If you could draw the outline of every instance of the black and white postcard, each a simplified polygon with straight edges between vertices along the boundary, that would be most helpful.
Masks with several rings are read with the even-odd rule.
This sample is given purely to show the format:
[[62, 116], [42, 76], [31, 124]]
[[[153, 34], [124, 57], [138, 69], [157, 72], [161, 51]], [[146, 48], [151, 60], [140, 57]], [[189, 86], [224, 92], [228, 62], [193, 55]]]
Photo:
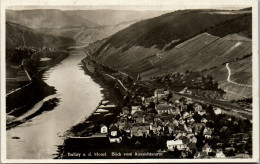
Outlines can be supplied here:
[[3, 0], [1, 4], [1, 163], [45, 163], [120, 162], [197, 162], [259, 162], [259, 130], [258, 41], [258, 0], [231, 0], [227, 1], [199, 0], [168, 0], [162, 1], [148, 0], [144, 1], [102, 0], [74, 0], [55, 1], [47, 0]]

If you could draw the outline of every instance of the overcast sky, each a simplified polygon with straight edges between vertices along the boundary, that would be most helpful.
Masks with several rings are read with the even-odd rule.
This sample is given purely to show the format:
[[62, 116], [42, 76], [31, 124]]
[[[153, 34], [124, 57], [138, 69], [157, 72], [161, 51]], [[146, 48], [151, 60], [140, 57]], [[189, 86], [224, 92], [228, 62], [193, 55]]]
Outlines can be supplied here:
[[94, 10], [101, 9], [122, 10], [162, 10], [171, 11], [187, 9], [224, 9], [231, 10], [244, 8], [252, 6], [252, 0], [3, 0], [5, 5], [7, 9], [15, 9], [19, 10], [30, 9], [50, 9], [73, 10]]
[[51, 9], [70, 10], [94, 10], [101, 9], [120, 10], [140, 10], [138, 11], [147, 10], [159, 10], [172, 11], [186, 9], [220, 9], [233, 10], [245, 8], [250, 6], [222, 6], [202, 5], [190, 5], [180, 6], [176, 5], [172, 6], [166, 5], [168, 6], [162, 5], [96, 5], [78, 6], [73, 5], [75, 6], [70, 5], [72, 6], [7, 6], [7, 9], [20, 10], [39, 9]]

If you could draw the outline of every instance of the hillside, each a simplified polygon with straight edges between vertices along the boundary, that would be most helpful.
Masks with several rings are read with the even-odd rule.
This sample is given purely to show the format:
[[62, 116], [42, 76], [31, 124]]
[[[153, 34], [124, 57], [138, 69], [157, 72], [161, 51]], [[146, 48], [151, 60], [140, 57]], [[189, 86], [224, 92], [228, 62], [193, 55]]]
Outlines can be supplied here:
[[68, 26], [76, 26], [95, 27], [107, 25], [116, 25], [123, 22], [136, 21], [149, 18], [155, 17], [160, 15], [166, 13], [165, 11], [137, 11], [115, 10], [68, 10], [46, 9], [37, 9], [33, 10], [6, 10], [6, 20], [12, 22], [32, 28], [60, 28]]
[[37, 29], [37, 31], [48, 34], [52, 35], [68, 37], [69, 38], [73, 38], [77, 43], [77, 45], [87, 45], [96, 41], [107, 37], [129, 26], [134, 23], [136, 22], [134, 21], [130, 21], [128, 22], [121, 22], [120, 24], [114, 25], [110, 25], [95, 27], [89, 28], [91, 27], [81, 26], [69, 26], [61, 28], [57, 28], [49, 29], [51, 28], [43, 29]]
[[83, 16], [89, 20], [90, 20], [99, 24], [100, 25], [104, 26], [105, 25], [117, 25], [121, 23], [132, 21], [136, 21], [135, 22], [142, 20], [159, 16], [163, 14], [167, 13], [167, 11], [151, 11], [147, 10], [142, 11], [124, 10], [69, 10], [65, 12], [69, 14], [69, 15], [73, 15], [77, 16], [79, 15]]
[[70, 15], [65, 12], [61, 10], [53, 9], [38, 10], [40, 9], [36, 10], [7, 10], [6, 13], [6, 20], [12, 22], [28, 27], [33, 28], [60, 28], [66, 26], [74, 25], [75, 26], [80, 26], [95, 27], [100, 25], [98, 24], [80, 16]]
[[227, 77], [228, 79], [228, 71], [226, 67], [226, 65], [220, 65], [214, 68], [207, 70], [203, 71], [203, 74], [208, 75], [212, 75], [214, 79], [218, 81], [220, 87], [224, 88], [227, 93], [225, 96], [226, 99], [234, 98], [241, 99], [241, 97], [252, 97], [252, 56], [248, 56], [248, 57], [241, 59], [239, 59], [229, 63], [229, 66], [231, 70], [231, 73], [230, 80], [238, 84], [236, 84], [228, 82]]
[[[229, 62], [235, 62], [237, 59], [246, 60], [243, 58], [252, 52], [252, 43], [251, 39], [252, 33], [252, 18], [251, 11], [243, 11], [199, 10], [183, 10], [170, 13], [154, 18], [138, 22], [120, 31], [107, 39], [93, 54], [96, 59], [102, 63], [129, 74], [135, 77], [139, 75], [143, 80], [147, 80], [155, 76], [159, 76], [166, 73], [183, 72], [188, 70], [197, 71], [203, 71], [213, 67], [217, 67]], [[231, 92], [231, 85], [219, 85], [227, 92]], [[241, 87], [232, 90], [233, 94], [241, 91]], [[221, 79], [215, 79], [220, 83]], [[249, 77], [249, 82], [253, 79]], [[251, 63], [249, 62], [249, 68]]]
[[43, 34], [32, 29], [27, 27], [23, 26], [10, 22], [6, 22], [6, 48], [9, 49], [13, 49], [18, 46], [25, 46], [30, 47], [32, 46], [40, 48], [45, 47], [55, 47], [65, 45], [71, 45], [76, 43], [73, 39], [62, 37], [55, 36]]

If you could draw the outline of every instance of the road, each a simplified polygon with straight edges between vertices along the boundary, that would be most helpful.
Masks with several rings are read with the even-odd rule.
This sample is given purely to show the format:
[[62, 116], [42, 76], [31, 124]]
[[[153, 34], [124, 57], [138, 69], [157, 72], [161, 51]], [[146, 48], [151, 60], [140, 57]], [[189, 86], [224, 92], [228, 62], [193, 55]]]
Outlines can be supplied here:
[[24, 45], [25, 48], [26, 46], [24, 36], [25, 31], [23, 31], [22, 37]]
[[227, 80], [228, 82], [239, 86], [246, 87], [251, 87], [252, 89], [252, 86], [244, 84], [240, 84], [235, 82], [231, 80], [230, 81], [231, 74], [231, 70], [229, 66], [229, 63], [226, 63], [226, 67], [228, 71], [228, 75]]
[[182, 94], [178, 92], [172, 91], [174, 94], [185, 97], [190, 98], [193, 100], [206, 104], [209, 104], [214, 106], [219, 107], [223, 110], [224, 110], [230, 113], [234, 113], [235, 116], [242, 118], [246, 118], [250, 120], [252, 120], [252, 110], [248, 110], [248, 109], [243, 107], [237, 106], [228, 102], [223, 101], [219, 100], [212, 99], [204, 97], [197, 96], [185, 94]]
[[[25, 68], [24, 70], [30, 82], [27, 84], [23, 86], [12, 91], [7, 94], [6, 93], [6, 97], [11, 94], [20, 90], [30, 85], [31, 83], [32, 85], [32, 80], [29, 74]], [[23, 67], [23, 64], [24, 60], [23, 59], [21, 64]]]
[[124, 83], [120, 82], [122, 81], [108, 74], [105, 74], [108, 76], [113, 79], [118, 81], [123, 88], [127, 91], [129, 90], [122, 84]]

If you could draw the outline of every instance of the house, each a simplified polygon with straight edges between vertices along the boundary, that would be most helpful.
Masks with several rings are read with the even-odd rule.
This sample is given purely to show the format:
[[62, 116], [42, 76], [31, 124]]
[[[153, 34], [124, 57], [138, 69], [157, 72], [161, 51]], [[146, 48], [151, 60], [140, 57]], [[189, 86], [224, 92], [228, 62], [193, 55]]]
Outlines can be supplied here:
[[206, 123], [209, 121], [205, 118], [203, 118], [202, 117], [201, 122]]
[[132, 106], [131, 108], [131, 112], [132, 116], [136, 111], [141, 111], [141, 106]]
[[185, 144], [188, 144], [189, 143], [189, 139], [185, 136], [187, 135], [184, 135], [182, 136], [178, 139], [183, 140], [181, 141]]
[[166, 104], [159, 104], [155, 106], [155, 108], [158, 114], [168, 113], [167, 114], [173, 113], [173, 111], [172, 107]]
[[173, 122], [173, 123], [177, 128], [179, 125], [179, 124], [178, 120], [174, 119]]
[[194, 137], [194, 134], [193, 133], [189, 133], [189, 135], [188, 133], [186, 137], [190, 139]]
[[197, 139], [194, 135], [190, 140], [190, 143], [195, 143], [196, 144], [197, 143]]
[[220, 108], [215, 108], [214, 111], [215, 115], [218, 115], [222, 113], [220, 112], [222, 112]]
[[136, 111], [133, 115], [134, 118], [141, 117], [141, 116], [145, 116], [146, 114], [146, 112], [145, 112], [141, 110], [142, 111]]
[[141, 116], [140, 116], [136, 118], [135, 119], [135, 123], [140, 123], [138, 124], [142, 123], [145, 123], [145, 118]]
[[179, 139], [183, 134], [182, 135], [181, 131], [175, 131], [175, 138]]
[[206, 124], [202, 122], [200, 123], [194, 123], [193, 126], [194, 128], [198, 128], [201, 129], [206, 126]]
[[103, 134], [107, 134], [108, 132], [108, 127], [103, 124], [101, 124], [100, 129], [100, 133]]
[[156, 89], [154, 92], [154, 97], [156, 98], [160, 98], [166, 95], [165, 94], [165, 93], [163, 89]]
[[132, 133], [131, 132], [131, 126], [127, 124], [128, 125], [124, 126], [123, 130], [128, 134]]
[[222, 150], [217, 150], [216, 155], [215, 157], [218, 158], [225, 158], [226, 157], [223, 152]]
[[190, 118], [187, 118], [187, 123], [194, 123], [195, 121], [192, 117], [188, 117]]
[[192, 95], [192, 91], [190, 90], [186, 90], [186, 92], [184, 93], [191, 95]]
[[143, 126], [133, 126], [131, 129], [131, 137], [136, 136], [136, 137], [140, 137], [147, 136], [149, 133], [150, 126], [149, 125], [145, 125]]
[[201, 158], [201, 153], [197, 151], [194, 155], [194, 159], [198, 159]]
[[185, 119], [189, 117], [191, 115], [187, 112], [184, 112], [183, 115], [184, 120]]
[[210, 131], [206, 131], [204, 135], [204, 136], [206, 139], [210, 139], [211, 137], [212, 132]]
[[144, 116], [145, 122], [152, 123], [154, 123], [154, 114], [148, 113], [150, 114], [148, 114]]
[[111, 125], [109, 129], [110, 129], [110, 136], [116, 137], [118, 134], [118, 129], [115, 125]]
[[194, 159], [199, 159], [207, 157], [207, 154], [204, 152], [199, 152], [197, 151], [194, 155]]
[[194, 129], [194, 132], [199, 133], [204, 126], [205, 128], [206, 124], [204, 123], [195, 123], [192, 125]]
[[152, 97], [148, 97], [150, 98], [145, 98], [144, 100], [144, 104], [146, 107], [150, 105], [150, 104], [154, 102], [154, 98]]
[[208, 144], [207, 142], [202, 148], [202, 152], [204, 152], [208, 155], [209, 152], [212, 152], [212, 149]]
[[150, 132], [151, 130], [153, 134], [157, 134], [157, 128], [154, 124], [150, 124], [149, 128]]
[[184, 121], [181, 117], [179, 120], [179, 124], [184, 125], [185, 123], [185, 119]]
[[197, 112], [202, 110], [202, 106], [197, 103], [195, 105], [194, 103], [194, 107], [193, 105], [195, 111]]
[[175, 140], [167, 140], [167, 143], [166, 144], [169, 151], [174, 151], [175, 147], [176, 148], [179, 150], [185, 150], [187, 147], [187, 145], [183, 143], [183, 141], [179, 139]]
[[171, 123], [170, 123], [166, 125], [164, 129], [165, 129], [166, 134], [172, 135], [174, 132], [174, 128], [175, 126]]
[[198, 111], [198, 114], [201, 115], [201, 116], [206, 114], [206, 111], [205, 110], [202, 110]]
[[186, 104], [180, 103], [180, 110], [182, 111], [186, 111], [188, 107]]
[[110, 144], [111, 143], [121, 143], [122, 139], [122, 137], [109, 137]]
[[130, 113], [130, 109], [127, 107], [123, 107], [121, 112], [120, 115], [121, 116], [126, 116]]

